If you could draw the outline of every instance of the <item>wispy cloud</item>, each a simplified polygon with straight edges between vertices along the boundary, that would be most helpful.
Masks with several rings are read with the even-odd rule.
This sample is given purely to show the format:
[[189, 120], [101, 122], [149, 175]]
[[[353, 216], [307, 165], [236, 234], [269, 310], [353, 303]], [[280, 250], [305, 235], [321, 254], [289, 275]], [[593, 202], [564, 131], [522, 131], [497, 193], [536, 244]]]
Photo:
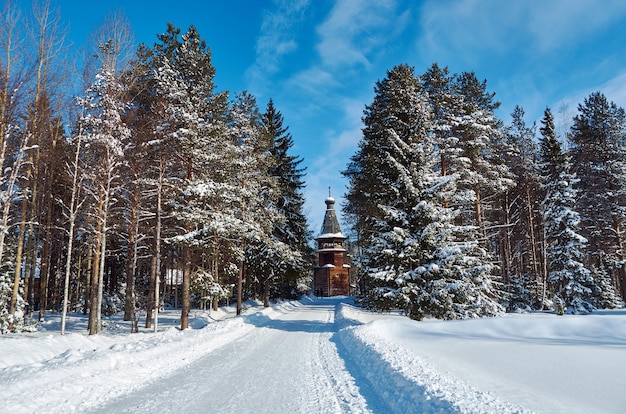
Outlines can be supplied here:
[[524, 0], [510, 0], [505, 2], [498, 0], [464, 0], [446, 1], [428, 0], [420, 10], [422, 34], [418, 40], [420, 50], [433, 52], [440, 57], [462, 56], [467, 62], [474, 62], [488, 55], [508, 53], [513, 49], [535, 55], [551, 52], [565, 46], [573, 46], [595, 32], [601, 30], [603, 26], [622, 18], [626, 12], [626, 2], [619, 0], [553, 0], [546, 2], [535, 2]]
[[324, 66], [337, 67], [359, 65], [370, 66], [370, 54], [374, 53], [386, 44], [393, 41], [396, 36], [403, 30], [408, 21], [407, 15], [396, 15], [396, 2], [392, 0], [377, 0], [365, 1], [339, 0], [335, 4], [328, 17], [317, 29], [320, 39], [317, 49]]
[[620, 19], [626, 14], [626, 2], [619, 0], [581, 0], [577, 1], [565, 0], [553, 0], [543, 3], [539, 6], [530, 2], [524, 2], [527, 8], [528, 20], [528, 30], [540, 50], [546, 52], [554, 50], [565, 45], [571, 45], [600, 30], [607, 25]]
[[282, 59], [287, 55], [295, 51], [298, 47], [294, 29], [305, 17], [311, 0], [297, 0], [293, 1], [283, 0], [275, 0], [271, 10], [266, 10], [263, 15], [260, 32], [256, 42], [256, 61], [246, 72], [246, 79], [257, 86], [265, 84], [264, 80], [267, 76], [275, 74], [280, 70]]
[[621, 108], [626, 108], [626, 72], [622, 72], [622, 73], [607, 82], [601, 86], [600, 90], [605, 94], [610, 101], [614, 101], [617, 105], [623, 107]]

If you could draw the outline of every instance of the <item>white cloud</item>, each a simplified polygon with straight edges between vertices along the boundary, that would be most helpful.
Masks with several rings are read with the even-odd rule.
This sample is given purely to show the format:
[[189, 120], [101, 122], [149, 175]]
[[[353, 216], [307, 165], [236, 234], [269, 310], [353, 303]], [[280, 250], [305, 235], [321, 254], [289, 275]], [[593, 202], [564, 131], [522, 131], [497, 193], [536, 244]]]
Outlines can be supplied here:
[[508, 53], [513, 49], [533, 55], [551, 52], [563, 47], [571, 47], [608, 24], [622, 18], [626, 13], [626, 3], [621, 0], [554, 0], [543, 2], [520, 0], [466, 0], [446, 1], [430, 0], [424, 4], [420, 11], [422, 34], [418, 41], [418, 48], [423, 51], [429, 51], [437, 57], [448, 58], [460, 55], [466, 62], [474, 63], [490, 55]]
[[396, 16], [396, 2], [392, 0], [374, 0], [366, 1], [338, 0], [325, 21], [316, 28], [321, 40], [317, 46], [323, 65], [334, 67], [361, 65], [368, 67], [370, 63], [370, 55], [394, 40], [399, 33], [403, 30], [407, 22], [407, 14]]
[[619, 106], [626, 109], [626, 71], [617, 76], [607, 82], [598, 89], [605, 94], [608, 100], [615, 102]]
[[260, 32], [256, 42], [256, 61], [246, 72], [246, 76], [251, 82], [262, 83], [268, 75], [274, 74], [280, 70], [282, 59], [287, 55], [295, 51], [298, 47], [293, 28], [304, 19], [311, 0], [299, 0], [293, 1], [275, 0], [273, 10], [264, 11]]
[[553, 0], [542, 3], [540, 7], [530, 2], [525, 2], [528, 8], [528, 30], [541, 51], [552, 51], [564, 45], [570, 45], [601, 29], [607, 25], [623, 17], [626, 12], [626, 2], [619, 0], [581, 0], [577, 1], [565, 0]]

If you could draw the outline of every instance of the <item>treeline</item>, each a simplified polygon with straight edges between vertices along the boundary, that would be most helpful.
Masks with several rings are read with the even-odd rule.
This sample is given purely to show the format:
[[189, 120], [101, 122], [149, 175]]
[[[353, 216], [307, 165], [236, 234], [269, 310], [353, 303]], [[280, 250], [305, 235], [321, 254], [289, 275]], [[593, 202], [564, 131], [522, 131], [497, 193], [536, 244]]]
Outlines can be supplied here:
[[626, 113], [600, 93], [593, 93], [579, 105], [570, 130], [558, 137], [550, 108], [545, 111], [540, 127], [526, 124], [523, 108], [515, 107], [510, 125], [506, 125], [493, 114], [500, 104], [473, 72], [450, 74], [448, 69], [434, 64], [419, 77], [409, 65], [395, 66], [375, 87], [374, 101], [365, 107], [363, 137], [344, 174], [350, 180], [344, 209], [355, 235], [356, 274], [362, 294], [371, 306], [383, 309], [400, 307], [412, 318], [434, 317], [448, 319], [496, 315], [506, 311], [553, 309], [560, 313], [588, 313], [595, 309], [622, 307], [626, 291], [623, 226], [626, 221]]
[[308, 224], [303, 213], [303, 159], [289, 154], [293, 142], [281, 114], [270, 100], [262, 113], [254, 96], [246, 92], [231, 95], [216, 90], [210, 50], [193, 26], [183, 33], [171, 23], [151, 48], [141, 44], [128, 60], [123, 52], [131, 47], [130, 26], [117, 14], [97, 33], [95, 59], [86, 61], [82, 90], [74, 97], [68, 84], [66, 62], [61, 62], [63, 40], [57, 16], [46, 1], [34, 8], [34, 20], [23, 19], [9, 1], [1, 15], [3, 27], [0, 71], [0, 181], [0, 332], [26, 330], [30, 319], [42, 320], [47, 309], [61, 312], [63, 333], [68, 310], [89, 312], [89, 334], [101, 331], [101, 315], [124, 310], [124, 318], [139, 323], [139, 310], [145, 317], [145, 326], [157, 328], [159, 308], [168, 305], [181, 307], [181, 329], [187, 328], [190, 306], [216, 306], [219, 300], [236, 297], [238, 314], [246, 297], [262, 297], [267, 307], [272, 297], [293, 297], [310, 288], [310, 254]]

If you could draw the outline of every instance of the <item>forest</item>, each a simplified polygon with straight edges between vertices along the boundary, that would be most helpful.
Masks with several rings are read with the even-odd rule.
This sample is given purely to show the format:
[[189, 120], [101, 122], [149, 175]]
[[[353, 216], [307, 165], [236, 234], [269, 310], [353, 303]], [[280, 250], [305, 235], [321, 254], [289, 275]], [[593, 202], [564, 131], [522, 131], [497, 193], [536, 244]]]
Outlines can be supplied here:
[[[30, 331], [51, 311], [62, 313], [61, 334], [68, 311], [89, 314], [89, 335], [102, 331], [102, 316], [124, 311], [124, 319], [157, 330], [159, 308], [181, 309], [180, 329], [188, 328], [190, 308], [216, 307], [225, 301], [236, 301], [238, 314], [245, 299], [295, 298], [311, 290], [314, 257], [304, 204], [305, 170], [300, 156], [291, 154], [294, 140], [272, 100], [261, 110], [252, 93], [216, 91], [210, 49], [193, 25], [184, 31], [170, 23], [152, 45], [133, 45], [130, 25], [121, 14], [111, 14], [91, 39], [92, 48], [77, 70], [65, 57], [64, 35], [57, 13], [44, 0], [26, 17], [9, 1], [0, 15], [0, 180], [0, 333]], [[551, 108], [547, 108], [539, 125], [525, 123], [523, 108], [516, 106], [509, 126], [493, 114], [500, 104], [473, 71], [454, 74], [435, 63], [419, 76], [409, 64], [395, 65], [374, 87], [374, 101], [364, 108], [362, 138], [343, 173], [348, 181], [344, 217], [351, 231], [352, 289], [365, 305], [378, 310], [401, 309], [411, 318], [459, 319], [540, 310], [577, 314], [623, 306], [626, 290], [623, 225], [626, 219], [626, 114], [602, 93], [593, 93], [580, 104], [569, 129], [558, 134]]]
[[499, 315], [505, 312], [551, 310], [557, 313], [584, 314], [600, 308], [622, 308], [626, 290], [623, 229], [626, 218], [626, 113], [598, 91], [584, 99], [564, 136], [558, 136], [553, 112], [547, 107], [539, 125], [525, 123], [523, 108], [516, 106], [507, 126], [493, 114], [500, 104], [473, 71], [450, 75], [448, 68], [434, 64], [418, 77], [409, 65], [399, 65], [388, 71], [385, 79], [376, 82], [374, 101], [364, 109], [363, 134], [358, 149], [343, 173], [349, 181], [345, 213], [353, 229], [359, 282], [370, 306], [380, 309], [401, 308], [414, 320], [429, 317], [452, 319]]
[[304, 175], [300, 157], [289, 154], [294, 141], [271, 99], [262, 113], [254, 96], [244, 91], [233, 94], [216, 91], [210, 50], [193, 25], [185, 33], [170, 23], [151, 47], [143, 45], [133, 50], [129, 23], [120, 12], [110, 15], [94, 36], [93, 55], [84, 62], [82, 85], [74, 87], [69, 62], [63, 61], [63, 35], [57, 14], [47, 2], [36, 3], [32, 18], [27, 18], [9, 1], [0, 16], [4, 28], [0, 45], [0, 162], [3, 167], [0, 186], [0, 332], [32, 331], [48, 310], [62, 313], [61, 334], [64, 330], [68, 310], [89, 313], [89, 335], [102, 330], [102, 316], [124, 311], [124, 318], [138, 328], [140, 311], [145, 317], [145, 328], [158, 327], [158, 309], [168, 306], [181, 309], [180, 329], [187, 329], [190, 307], [217, 307], [220, 301], [236, 299], [238, 315], [246, 298], [260, 298], [268, 307], [270, 298], [294, 298], [305, 292], [310, 284], [311, 253], [307, 221], [302, 211]]

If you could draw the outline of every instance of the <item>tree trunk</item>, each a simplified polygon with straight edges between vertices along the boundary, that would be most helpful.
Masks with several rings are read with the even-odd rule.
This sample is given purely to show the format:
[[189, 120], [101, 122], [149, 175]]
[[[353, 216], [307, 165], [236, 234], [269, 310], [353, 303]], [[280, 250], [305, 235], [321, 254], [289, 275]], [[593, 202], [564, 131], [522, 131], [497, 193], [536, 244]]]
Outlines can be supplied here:
[[154, 255], [151, 260], [150, 272], [149, 287], [147, 302], [146, 307], [146, 315], [145, 328], [149, 329], [152, 328], [152, 316], [155, 303], [156, 274], [156, 261]]
[[160, 159], [159, 172], [159, 178], [157, 188], [156, 224], [155, 233], [155, 298], [156, 305], [155, 316], [155, 324], [154, 331], [157, 332], [158, 326], [158, 318], [160, 307], [160, 287], [161, 265], [161, 246], [162, 208], [163, 185], [165, 173], [165, 160], [162, 156]]
[[78, 206], [77, 200], [78, 190], [78, 179], [79, 169], [78, 171], [81, 143], [81, 139], [79, 135], [76, 149], [72, 174], [73, 175], [72, 180], [73, 180], [72, 187], [71, 198], [69, 208], [69, 219], [68, 242], [65, 269], [64, 288], [61, 325], [61, 335], [64, 335], [65, 331], [67, 310], [68, 309], [69, 291], [73, 247], [74, 231]]
[[126, 276], [125, 309], [124, 307], [124, 321], [128, 321], [134, 318], [135, 306], [135, 278], [137, 259], [137, 245], [138, 221], [138, 208], [139, 190], [136, 184], [133, 189], [129, 225], [129, 233], [125, 272]]
[[22, 219], [19, 228], [19, 235], [17, 248], [15, 262], [15, 267], [13, 287], [12, 293], [10, 301], [9, 314], [13, 316], [12, 322], [9, 326], [9, 330], [12, 330], [14, 322], [17, 305], [17, 298], [19, 294], [19, 287], [21, 283], [21, 279], [23, 255], [23, 248], [25, 241], [25, 236], [27, 216], [27, 197], [22, 198]]
[[103, 243], [102, 239], [104, 234], [103, 227], [103, 205], [104, 201], [103, 190], [101, 187], [99, 195], [99, 200], [96, 218], [97, 222], [97, 228], [95, 234], [96, 237], [94, 245], [94, 260], [91, 278], [90, 301], [89, 330], [89, 335], [97, 334], [100, 329], [100, 316], [98, 312], [101, 308], [98, 302], [99, 293], [102, 288], [100, 281], [100, 272], [101, 264], [104, 260], [101, 253], [102, 253], [101, 247]]
[[242, 291], [243, 287], [244, 265], [244, 261], [242, 260], [239, 267], [239, 271], [237, 281], [237, 298], [236, 315], [240, 315], [242, 311]]
[[621, 282], [621, 291], [620, 291], [623, 300], [626, 300], [626, 270], [624, 262], [623, 246], [623, 242], [621, 233], [621, 229], [618, 218], [614, 214], [612, 217], [614, 234], [616, 239], [617, 249], [618, 254], [617, 254], [620, 265], [618, 271], [620, 276], [619, 278]]
[[98, 306], [97, 302], [98, 296], [98, 279], [101, 256], [100, 258], [100, 239], [101, 235], [99, 234], [95, 238], [93, 257], [93, 265], [90, 274], [90, 286], [89, 316], [89, 333], [90, 335], [98, 333], [98, 329], [99, 319], [97, 315]]
[[[190, 308], [190, 295], [191, 273], [191, 247], [186, 244], [183, 248], [183, 279], [182, 283], [181, 330], [187, 329], [188, 328]], [[193, 175], [193, 161], [190, 157], [187, 162], [187, 181], [191, 182]], [[189, 223], [185, 223], [185, 228], [187, 235], [191, 230], [191, 226]]]
[[270, 280], [269, 278], [264, 281], [264, 290], [263, 294], [264, 302], [264, 307], [269, 307], [270, 305], [269, 301], [270, 293], [270, 287], [271, 285]]
[[190, 300], [190, 292], [191, 270], [191, 248], [188, 246], [183, 246], [183, 253], [184, 267], [183, 271], [182, 292], [182, 299], [181, 322], [181, 330], [187, 329], [189, 326]]
[[539, 292], [541, 282], [540, 279], [540, 274], [538, 264], [538, 257], [536, 245], [536, 241], [534, 225], [534, 215], [532, 207], [530, 190], [527, 185], [525, 190], [526, 194], [526, 203], [528, 218], [528, 231], [530, 238], [530, 245], [531, 253], [533, 264], [533, 268], [534, 276], [536, 284], [536, 296], [539, 297], [541, 293]]
[[93, 268], [94, 254], [95, 248], [90, 244], [94, 241], [90, 237], [88, 242], [86, 240], [87, 252], [87, 266], [85, 272], [85, 296], [83, 310], [83, 314], [86, 314], [90, 307], [91, 301], [92, 279]]
[[126, 269], [126, 281], [125, 304], [123, 321], [129, 321], [134, 318], [135, 308], [135, 286], [136, 256], [137, 256], [135, 240], [129, 240], [128, 246], [129, 248], [128, 252], [132, 257], [127, 258]]

